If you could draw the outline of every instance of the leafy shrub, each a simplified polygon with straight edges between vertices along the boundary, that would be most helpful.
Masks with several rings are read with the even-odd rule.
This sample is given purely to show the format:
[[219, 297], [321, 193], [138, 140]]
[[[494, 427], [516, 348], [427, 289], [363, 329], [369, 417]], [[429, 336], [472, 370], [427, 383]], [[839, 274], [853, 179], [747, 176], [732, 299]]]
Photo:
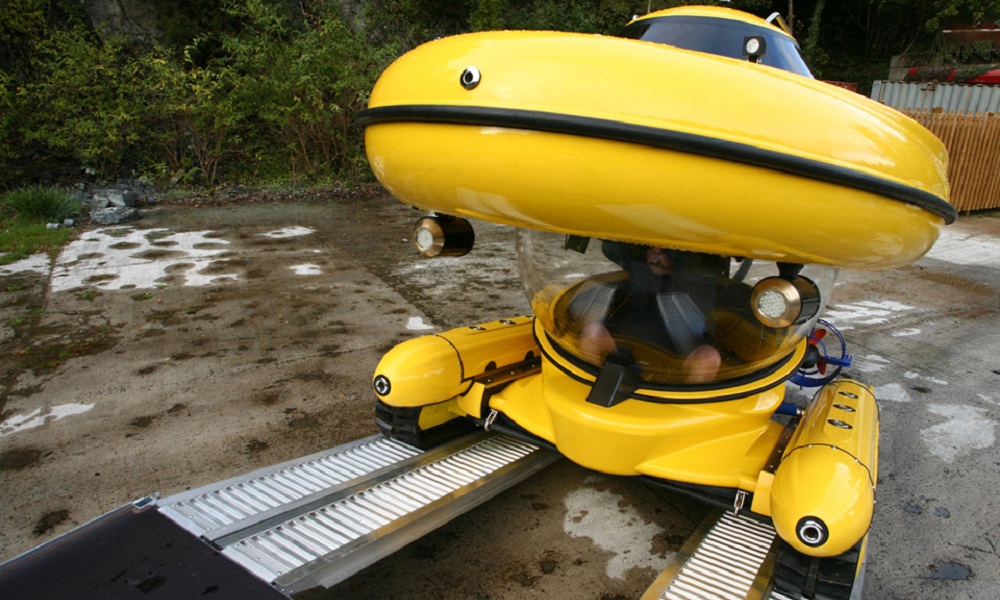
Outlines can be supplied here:
[[52, 151], [63, 153], [78, 160], [82, 166], [94, 168], [103, 176], [114, 177], [129, 160], [134, 161], [141, 152], [139, 144], [146, 134], [144, 118], [152, 104], [148, 92], [149, 60], [135, 47], [123, 39], [102, 41], [83, 29], [75, 28], [68, 31], [58, 31], [40, 45], [36, 78], [23, 88], [21, 101], [24, 107], [45, 107], [44, 110], [24, 111], [25, 119], [20, 129], [27, 140], [37, 142]]
[[11, 142], [16, 130], [14, 115], [14, 92], [10, 77], [4, 71], [0, 70], [0, 185], [1, 187], [12, 174], [8, 168], [2, 168], [15, 157], [14, 146]]
[[267, 135], [255, 140], [254, 157], [281, 160], [291, 171], [291, 178], [313, 178], [336, 174], [352, 174], [364, 162], [361, 156], [361, 132], [351, 125], [356, 112], [364, 107], [376, 77], [395, 55], [385, 47], [374, 48], [367, 45], [363, 36], [348, 27], [335, 7], [325, 10], [320, 6], [309, 27], [302, 31], [270, 3], [258, 0], [228, 4], [230, 13], [246, 22], [241, 34], [222, 37], [222, 45], [226, 55], [224, 71], [232, 83], [228, 110], [252, 125], [259, 124]]
[[14, 211], [20, 218], [31, 221], [48, 222], [59, 222], [80, 214], [81, 204], [65, 191], [57, 188], [41, 186], [32, 186], [17, 189], [5, 193], [0, 201], [5, 207]]
[[248, 116], [234, 111], [232, 95], [236, 83], [230, 71], [222, 68], [206, 68], [195, 66], [187, 57], [184, 65], [161, 59], [151, 62], [150, 93], [156, 98], [150, 113], [150, 142], [157, 151], [156, 158], [176, 181], [191, 183], [199, 181], [210, 185], [215, 183], [221, 166], [227, 160], [237, 160], [244, 155], [242, 144]]

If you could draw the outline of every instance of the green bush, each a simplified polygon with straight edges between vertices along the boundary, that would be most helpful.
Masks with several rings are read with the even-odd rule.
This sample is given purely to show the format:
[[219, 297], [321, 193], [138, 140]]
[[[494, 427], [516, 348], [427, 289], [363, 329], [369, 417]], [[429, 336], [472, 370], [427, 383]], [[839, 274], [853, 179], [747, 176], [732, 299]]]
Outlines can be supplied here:
[[361, 151], [361, 132], [352, 126], [354, 115], [366, 105], [368, 94], [377, 76], [395, 55], [384, 47], [370, 47], [362, 36], [349, 28], [334, 7], [324, 11], [320, 5], [310, 27], [301, 30], [270, 3], [259, 0], [229, 3], [228, 10], [246, 24], [240, 35], [223, 36], [222, 43], [226, 56], [223, 70], [232, 81], [228, 110], [252, 125], [263, 127], [264, 138], [256, 136], [252, 149], [257, 162], [281, 161], [292, 178], [320, 178], [338, 175], [356, 176], [359, 165], [364, 163]]
[[79, 214], [81, 210], [81, 204], [65, 191], [57, 188], [41, 186], [31, 186], [10, 191], [5, 193], [0, 200], [3, 206], [13, 211], [20, 219], [44, 223], [55, 222], [61, 222], [65, 219], [73, 217]]
[[193, 40], [178, 58], [165, 48], [140, 46], [125, 39], [102, 39], [82, 26], [53, 31], [37, 45], [32, 63], [34, 73], [21, 84], [0, 71], [0, 162], [63, 164], [70, 161], [106, 180], [124, 175], [146, 175], [156, 179], [213, 185], [220, 179], [286, 180], [366, 177], [360, 130], [351, 123], [357, 111], [364, 107], [376, 77], [395, 55], [389, 46], [370, 46], [362, 35], [346, 25], [336, 3], [316, 3], [308, 21], [291, 19], [286, 6], [263, 0], [222, 1], [231, 28]]
[[148, 93], [149, 63], [151, 58], [144, 55], [140, 49], [123, 39], [100, 40], [80, 27], [67, 31], [58, 31], [39, 46], [36, 77], [22, 89], [20, 99], [23, 109], [22, 136], [50, 150], [74, 158], [84, 167], [94, 168], [102, 176], [113, 177], [141, 155], [140, 143], [147, 133], [144, 118], [152, 103]]
[[150, 132], [148, 140], [155, 151], [155, 162], [143, 167], [155, 175], [169, 175], [177, 182], [215, 184], [220, 168], [244, 157], [243, 139], [247, 129], [248, 115], [237, 112], [233, 104], [233, 90], [237, 83], [230, 70], [219, 68], [204, 68], [193, 65], [188, 58], [184, 64], [157, 58], [150, 66], [149, 93], [156, 99], [147, 114]]
[[0, 70], [0, 187], [14, 175], [9, 168], [3, 168], [12, 162], [16, 155], [14, 149], [15, 145], [11, 143], [15, 135], [16, 125], [13, 112], [15, 103], [14, 89], [11, 83], [11, 79], [4, 71]]
[[[98, 36], [86, 22], [79, 0], [10, 0], [0, 7], [0, 190], [32, 176], [50, 178], [53, 170], [84, 169], [102, 179], [141, 176], [157, 181], [212, 185], [220, 181], [261, 183], [371, 178], [363, 152], [362, 130], [352, 124], [355, 114], [365, 106], [377, 76], [400, 52], [432, 38], [486, 28], [551, 29], [615, 33], [635, 14], [679, 4], [684, 0], [582, 0], [573, 3], [538, 0], [367, 0], [362, 4], [364, 28], [346, 20], [339, 2], [327, 0], [305, 3], [275, 2], [271, 0], [209, 0], [199, 3], [165, 0], [155, 5], [164, 23], [164, 46]], [[762, 7], [766, 0], [733, 0], [738, 7]]]

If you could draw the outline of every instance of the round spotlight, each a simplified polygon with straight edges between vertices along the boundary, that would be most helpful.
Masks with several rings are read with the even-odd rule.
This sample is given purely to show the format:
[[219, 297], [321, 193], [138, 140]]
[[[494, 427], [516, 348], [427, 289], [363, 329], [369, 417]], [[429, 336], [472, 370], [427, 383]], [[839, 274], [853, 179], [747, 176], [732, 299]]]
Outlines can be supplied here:
[[429, 216], [418, 220], [414, 233], [414, 242], [419, 252], [427, 257], [448, 256], [461, 256], [467, 254], [474, 245], [474, 232], [472, 226], [467, 220], [455, 217], [441, 216]]
[[743, 53], [751, 62], [758, 62], [766, 54], [766, 42], [764, 38], [759, 36], [747, 36], [744, 38]]
[[758, 320], [766, 326], [774, 328], [782, 328], [808, 321], [817, 314], [820, 304], [820, 296], [818, 288], [812, 281], [804, 277], [798, 276], [789, 279], [778, 277], [763, 278], [754, 288], [751, 297], [751, 308]]

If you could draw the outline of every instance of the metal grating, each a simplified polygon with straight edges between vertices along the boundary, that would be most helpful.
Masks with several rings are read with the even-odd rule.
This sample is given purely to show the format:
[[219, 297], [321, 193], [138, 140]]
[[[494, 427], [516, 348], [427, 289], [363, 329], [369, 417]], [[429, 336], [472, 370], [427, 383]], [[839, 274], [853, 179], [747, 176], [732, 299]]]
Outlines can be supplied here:
[[725, 513], [712, 527], [680, 569], [675, 578], [659, 597], [663, 600], [686, 600], [723, 599], [742, 600], [747, 598], [775, 536], [773, 528], [746, 517]]
[[[330, 564], [357, 551], [358, 547], [391, 534], [425, 515], [449, 506], [459, 498], [530, 455], [543, 452], [532, 444], [500, 436], [486, 439], [454, 453], [404, 472], [393, 478], [281, 523], [228, 545], [222, 552], [261, 578], [286, 588], [314, 564]], [[435, 522], [431, 529], [464, 511], [446, 509], [447, 517]]]
[[328, 453], [308, 457], [303, 461], [282, 465], [273, 470], [253, 473], [243, 478], [217, 484], [211, 488], [164, 499], [159, 510], [193, 533], [208, 539], [216, 539], [225, 533], [276, 511], [285, 510], [289, 505], [306, 499], [313, 495], [327, 493], [330, 489], [420, 455], [420, 451], [403, 443], [379, 436], [373, 436], [357, 443], [335, 448]]

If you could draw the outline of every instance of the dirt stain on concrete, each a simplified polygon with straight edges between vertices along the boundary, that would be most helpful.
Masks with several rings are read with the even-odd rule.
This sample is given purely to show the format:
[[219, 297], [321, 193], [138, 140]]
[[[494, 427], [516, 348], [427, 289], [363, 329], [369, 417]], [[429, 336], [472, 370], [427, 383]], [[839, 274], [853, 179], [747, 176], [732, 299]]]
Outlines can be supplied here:
[[964, 564], [948, 560], [939, 561], [928, 566], [930, 573], [930, 578], [938, 580], [968, 580], [972, 575], [972, 569]]
[[20, 447], [6, 450], [0, 454], [0, 471], [19, 471], [38, 465], [43, 457], [49, 454], [39, 448], [31, 447]]
[[143, 416], [137, 417], [129, 421], [129, 426], [137, 428], [144, 429], [150, 427], [153, 423], [158, 417], [158, 415], [147, 415]]
[[304, 413], [304, 412], [290, 419], [287, 424], [288, 428], [295, 430], [310, 429], [315, 429], [320, 427], [322, 423], [320, 419], [308, 413]]
[[64, 522], [69, 519], [69, 510], [65, 509], [50, 511], [44, 514], [39, 518], [34, 527], [33, 532], [35, 536], [42, 536]]
[[[26, 347], [19, 352], [19, 367], [23, 370], [29, 370], [38, 375], [51, 373], [73, 358], [98, 354], [113, 348], [119, 342], [117, 332], [111, 328], [101, 326], [72, 332], [57, 339]], [[43, 335], [42, 331], [35, 330], [34, 335]]]
[[263, 452], [269, 449], [269, 445], [267, 442], [255, 439], [251, 439], [245, 446], [247, 453], [251, 454], [255, 454]]

